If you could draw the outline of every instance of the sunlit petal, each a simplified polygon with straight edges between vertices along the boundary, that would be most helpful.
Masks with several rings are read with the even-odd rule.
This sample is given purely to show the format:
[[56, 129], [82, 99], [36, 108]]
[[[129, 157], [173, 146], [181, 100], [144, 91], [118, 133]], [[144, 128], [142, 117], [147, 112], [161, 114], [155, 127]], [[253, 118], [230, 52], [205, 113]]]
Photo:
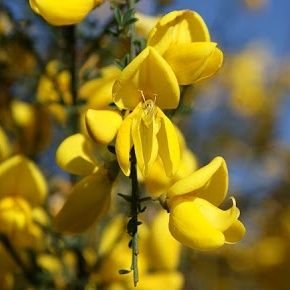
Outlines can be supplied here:
[[192, 202], [199, 210], [202, 214], [208, 221], [213, 227], [223, 232], [229, 228], [238, 218], [240, 213], [239, 209], [236, 207], [236, 203], [234, 199], [233, 198], [233, 203], [232, 207], [227, 210], [223, 210], [213, 205], [209, 202], [203, 199], [199, 198], [195, 198]]
[[133, 145], [131, 134], [132, 119], [130, 115], [125, 118], [120, 127], [117, 134], [115, 146], [116, 150], [116, 154], [119, 165], [121, 169], [126, 176], [130, 176], [130, 152]]
[[64, 0], [60, 1], [54, 0], [29, 0], [30, 5], [34, 12], [41, 15], [45, 20], [54, 25], [68, 25], [77, 23], [83, 20], [88, 13], [98, 5], [104, 1], [98, 0]]
[[155, 129], [155, 120], [153, 119], [151, 123], [147, 125], [145, 123], [142, 119], [142, 115], [134, 117], [132, 124], [132, 134], [133, 142], [137, 160], [138, 167], [139, 167], [143, 175], [146, 176], [148, 172], [148, 170], [156, 160], [158, 152], [158, 146]]
[[173, 47], [177, 44], [204, 41], [210, 41], [210, 36], [206, 25], [201, 16], [197, 13], [193, 11], [187, 10], [183, 10], [179, 11], [173, 11], [167, 14], [161, 18], [152, 30], [149, 36], [148, 41], [148, 45], [153, 46], [159, 53], [163, 55], [171, 46]]
[[164, 57], [170, 65], [177, 77], [179, 84], [184, 85], [192, 84], [196, 82], [209, 77], [216, 73], [216, 71], [220, 68], [222, 64], [223, 56], [222, 52], [216, 47], [216, 43], [210, 42], [195, 42], [191, 43], [183, 44], [176, 45], [168, 50], [165, 54]]
[[176, 108], [179, 102], [179, 88], [176, 77], [174, 73], [166, 61], [151, 47], [147, 47], [122, 71], [120, 76], [113, 86], [113, 98], [118, 107], [133, 110], [142, 100], [141, 90], [142, 91], [146, 99], [152, 99], [158, 107], [165, 109]]
[[197, 170], [190, 175], [178, 181], [169, 189], [168, 193], [168, 197], [172, 197], [178, 195], [191, 194], [204, 199], [210, 202], [214, 205], [218, 206], [224, 199], [226, 195], [228, 188], [228, 174], [227, 167], [225, 161], [222, 157], [216, 157], [207, 165]]
[[191, 200], [187, 200], [180, 197], [176, 197], [174, 201], [170, 205], [170, 212], [169, 227], [170, 231], [174, 238], [183, 244], [193, 249], [206, 250], [214, 249], [222, 246], [225, 242], [225, 238], [222, 232], [214, 227], [210, 222], [204, 215], [200, 210], [198, 206]]
[[163, 163], [165, 171], [168, 176], [172, 176], [178, 169], [180, 162], [180, 149], [178, 137], [176, 130], [172, 123], [168, 118], [162, 111], [158, 109], [158, 116], [160, 119], [160, 127], [159, 131], [157, 135], [159, 149], [159, 155]]

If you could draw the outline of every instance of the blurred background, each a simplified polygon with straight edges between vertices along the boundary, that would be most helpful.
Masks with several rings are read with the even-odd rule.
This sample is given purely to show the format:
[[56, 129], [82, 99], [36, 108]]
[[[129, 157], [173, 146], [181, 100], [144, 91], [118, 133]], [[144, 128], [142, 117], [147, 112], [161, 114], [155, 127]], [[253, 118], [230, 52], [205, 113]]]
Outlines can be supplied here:
[[[230, 182], [230, 194], [236, 197], [241, 213], [241, 219], [246, 225], [247, 233], [242, 242], [211, 252], [195, 252], [184, 249], [180, 267], [185, 276], [184, 289], [209, 290], [233, 290], [246, 289], [269, 290], [288, 290], [290, 283], [290, 87], [290, 25], [289, 16], [290, 2], [286, 0], [197, 0], [193, 1], [179, 0], [140, 0], [138, 11], [154, 17], [176, 9], [191, 9], [196, 11], [205, 19], [212, 38], [224, 52], [224, 64], [221, 70], [212, 78], [187, 89], [180, 112], [176, 120], [183, 132], [189, 147], [195, 153], [200, 167], [209, 162], [214, 157], [221, 154], [226, 160], [229, 168]], [[56, 192], [69, 190], [68, 176], [56, 166], [53, 154], [62, 139], [72, 133], [69, 111], [71, 88], [65, 72], [52, 87], [42, 79], [43, 73], [54, 70], [52, 61], [57, 61], [59, 67], [65, 66], [71, 50], [67, 35], [67, 30], [49, 25], [33, 13], [26, 0], [0, 0], [0, 126], [8, 137], [12, 151], [21, 152], [35, 161], [43, 171], [50, 185], [51, 196], [58, 200]], [[78, 84], [80, 88], [88, 80], [98, 76], [100, 68], [112, 63], [115, 58], [120, 58], [126, 49], [126, 43], [116, 46], [117, 40], [112, 40], [104, 34], [104, 28], [109, 25], [112, 15], [106, 4], [91, 13], [87, 19], [78, 26], [75, 52]], [[80, 107], [87, 99], [87, 95], [80, 90]], [[62, 94], [61, 102], [57, 93]]]

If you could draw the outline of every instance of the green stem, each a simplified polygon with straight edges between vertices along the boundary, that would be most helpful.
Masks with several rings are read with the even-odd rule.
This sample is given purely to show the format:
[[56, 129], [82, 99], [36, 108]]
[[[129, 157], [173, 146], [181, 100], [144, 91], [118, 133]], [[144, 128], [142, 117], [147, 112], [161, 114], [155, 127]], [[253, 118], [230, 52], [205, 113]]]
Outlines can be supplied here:
[[132, 239], [131, 244], [132, 252], [132, 256], [131, 269], [133, 272], [133, 276], [134, 286], [136, 287], [139, 279], [138, 268], [138, 252], [139, 254], [138, 245], [138, 227], [139, 223], [138, 219], [138, 215], [140, 208], [139, 188], [138, 184], [136, 164], [137, 164], [136, 159], [136, 157], [134, 149], [132, 149], [131, 154], [131, 172], [130, 174], [132, 190], [131, 195], [131, 218], [129, 222], [130, 223], [130, 227], [129, 234], [131, 235]]
[[[131, 218], [129, 222], [130, 226], [130, 230], [129, 234], [131, 235], [132, 239], [131, 244], [132, 252], [132, 256], [131, 269], [133, 272], [133, 276], [134, 286], [136, 287], [139, 280], [138, 265], [138, 255], [139, 251], [138, 246], [138, 227], [139, 223], [138, 218], [138, 214], [140, 210], [140, 196], [137, 175], [136, 163], [137, 164], [135, 152], [133, 147], [131, 154], [131, 172], [130, 174], [132, 190], [131, 195]], [[135, 24], [134, 22], [129, 25], [128, 29], [130, 40], [130, 56], [129, 58], [131, 62], [136, 56], [137, 54], [136, 43], [136, 39]], [[127, 4], [129, 9], [135, 12], [135, 0], [128, 0]]]
[[[131, 61], [136, 57], [137, 53], [136, 44], [135, 42], [136, 38], [135, 24], [134, 22], [129, 25], [129, 29], [130, 45], [130, 61]], [[135, 0], [128, 0], [128, 8], [133, 10], [135, 13]]]

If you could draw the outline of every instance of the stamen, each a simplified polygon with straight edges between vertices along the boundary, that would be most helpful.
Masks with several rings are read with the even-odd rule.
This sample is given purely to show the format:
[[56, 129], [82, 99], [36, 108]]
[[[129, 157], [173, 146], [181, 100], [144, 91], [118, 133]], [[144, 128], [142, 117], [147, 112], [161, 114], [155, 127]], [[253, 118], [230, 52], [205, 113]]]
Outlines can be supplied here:
[[143, 101], [142, 105], [143, 115], [142, 113], [142, 118], [146, 126], [149, 126], [153, 121], [155, 117], [156, 111], [155, 103], [156, 101], [157, 94], [154, 94], [154, 102], [152, 99], [148, 99], [146, 100], [143, 90], [139, 90], [140, 93]]
[[236, 201], [234, 197], [232, 196], [230, 197], [231, 201], [232, 199], [233, 207], [236, 207]]

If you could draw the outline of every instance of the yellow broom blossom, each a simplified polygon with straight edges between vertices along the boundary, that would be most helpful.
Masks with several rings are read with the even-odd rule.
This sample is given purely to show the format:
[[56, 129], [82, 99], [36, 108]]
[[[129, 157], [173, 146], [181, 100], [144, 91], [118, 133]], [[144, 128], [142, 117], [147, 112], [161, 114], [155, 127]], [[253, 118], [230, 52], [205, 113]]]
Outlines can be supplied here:
[[190, 10], [183, 10], [179, 11], [173, 11], [163, 16], [151, 31], [148, 40], [147, 45], [155, 48], [164, 58], [169, 64], [176, 75], [179, 85], [188, 85], [207, 78], [213, 75], [220, 67], [222, 63], [223, 57], [222, 51], [216, 47], [216, 43], [210, 41], [210, 36], [207, 27], [202, 18], [198, 13]]
[[34, 12], [40, 15], [48, 22], [53, 25], [61, 26], [62, 25], [68, 25], [75, 24], [80, 22], [97, 6], [101, 4], [104, 0], [64, 0], [60, 1], [56, 0], [29, 0], [29, 4]]
[[239, 241], [245, 233], [245, 229], [242, 223], [238, 219], [240, 212], [236, 205], [235, 199], [232, 198], [233, 205], [227, 210], [222, 210], [217, 207], [224, 201], [228, 188], [228, 173], [226, 163], [222, 157], [216, 157], [207, 165], [199, 169], [189, 176], [178, 181], [168, 190], [168, 204], [170, 213], [169, 226], [170, 231], [174, 238], [183, 244], [191, 248], [203, 250], [208, 250], [220, 247], [226, 243], [234, 243]]

